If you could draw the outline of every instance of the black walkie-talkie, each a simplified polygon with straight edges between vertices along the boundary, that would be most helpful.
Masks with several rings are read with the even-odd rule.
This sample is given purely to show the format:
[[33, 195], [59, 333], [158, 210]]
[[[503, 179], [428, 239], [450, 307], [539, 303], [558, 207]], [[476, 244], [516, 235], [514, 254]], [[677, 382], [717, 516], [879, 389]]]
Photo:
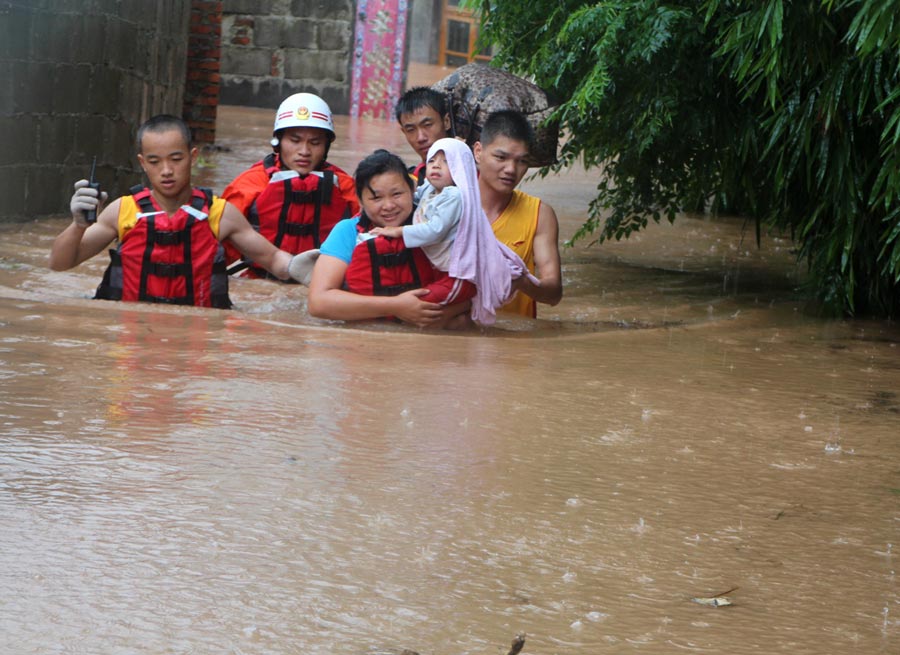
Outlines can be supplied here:
[[[98, 204], [99, 204], [101, 197], [100, 184], [95, 181], [96, 157], [94, 156], [92, 164], [88, 187], [97, 190], [97, 194]], [[96, 209], [84, 211], [85, 217], [85, 221], [90, 224], [95, 223], [97, 219], [97, 213]]]

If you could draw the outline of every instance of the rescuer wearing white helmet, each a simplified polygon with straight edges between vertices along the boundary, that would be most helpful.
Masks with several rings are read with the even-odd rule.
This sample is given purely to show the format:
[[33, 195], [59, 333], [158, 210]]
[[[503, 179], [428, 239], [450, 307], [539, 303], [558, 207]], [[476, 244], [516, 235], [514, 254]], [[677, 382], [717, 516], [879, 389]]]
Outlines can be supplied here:
[[328, 146], [335, 137], [332, 115], [329, 107], [326, 102], [316, 95], [307, 93], [299, 93], [288, 97], [281, 104], [276, 113], [273, 130], [272, 147], [278, 147], [281, 139], [281, 131], [290, 128], [317, 128], [326, 132], [328, 139]]
[[[278, 247], [294, 254], [310, 251], [310, 269], [319, 245], [338, 221], [355, 215], [360, 210], [352, 177], [326, 160], [335, 133], [331, 110], [323, 99], [311, 93], [296, 93], [284, 99], [276, 111], [271, 142], [273, 152], [241, 174], [226, 187], [222, 196], [240, 209], [259, 232]], [[266, 273], [245, 260], [231, 268], [230, 273], [248, 269], [244, 275], [263, 277]], [[236, 253], [229, 250], [229, 262], [237, 259]]]

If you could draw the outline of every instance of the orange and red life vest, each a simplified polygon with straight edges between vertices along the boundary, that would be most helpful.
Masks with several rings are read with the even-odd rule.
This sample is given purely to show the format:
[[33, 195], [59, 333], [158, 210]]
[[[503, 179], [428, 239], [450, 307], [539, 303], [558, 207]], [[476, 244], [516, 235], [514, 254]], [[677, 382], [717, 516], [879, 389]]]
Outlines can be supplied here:
[[[339, 177], [340, 169], [326, 163], [322, 169], [303, 175], [281, 166], [278, 158], [272, 153], [261, 162], [270, 181], [250, 206], [247, 217], [252, 226], [275, 246], [292, 254], [298, 254], [320, 246], [337, 222], [351, 216], [356, 207], [350, 206], [342, 194]], [[251, 264], [250, 269], [255, 276], [266, 277], [267, 271]], [[234, 267], [233, 273], [244, 267]]]
[[230, 308], [224, 250], [208, 222], [213, 197], [212, 190], [193, 188], [190, 203], [182, 206], [170, 217], [161, 209], [152, 196], [150, 189], [138, 186], [131, 189], [134, 203], [140, 211], [135, 218], [134, 226], [123, 235], [116, 249], [110, 250], [111, 262], [94, 297], [111, 300], [137, 301], [222, 308]]
[[415, 166], [409, 167], [408, 172], [413, 179], [417, 187], [422, 185], [426, 179], [427, 169], [426, 162], [421, 162]]

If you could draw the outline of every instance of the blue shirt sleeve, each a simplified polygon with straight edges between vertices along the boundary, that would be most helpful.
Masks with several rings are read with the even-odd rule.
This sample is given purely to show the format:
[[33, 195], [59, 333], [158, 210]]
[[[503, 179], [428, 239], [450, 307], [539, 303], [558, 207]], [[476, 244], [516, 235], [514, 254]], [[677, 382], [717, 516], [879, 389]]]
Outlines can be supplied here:
[[358, 217], [342, 220], [336, 224], [320, 248], [320, 253], [338, 258], [349, 264], [354, 249], [356, 245]]

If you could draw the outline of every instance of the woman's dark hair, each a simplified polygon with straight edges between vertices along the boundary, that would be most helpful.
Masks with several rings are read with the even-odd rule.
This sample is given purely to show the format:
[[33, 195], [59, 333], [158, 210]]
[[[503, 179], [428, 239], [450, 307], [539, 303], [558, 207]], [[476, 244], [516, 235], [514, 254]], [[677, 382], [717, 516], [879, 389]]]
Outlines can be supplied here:
[[[371, 180], [376, 177], [388, 173], [397, 173], [408, 183], [411, 193], [415, 188], [413, 179], [409, 176], [406, 165], [400, 157], [384, 149], [378, 149], [363, 159], [358, 165], [354, 174], [356, 193], [362, 205], [362, 191], [368, 189], [370, 193], [374, 193], [370, 186]], [[363, 209], [360, 215], [360, 223], [366, 228], [371, 224]]]
[[396, 155], [384, 149], [378, 149], [366, 157], [358, 164], [354, 176], [357, 196], [361, 199], [363, 190], [367, 189], [371, 192], [370, 183], [373, 178], [382, 174], [394, 172], [403, 176], [409, 184], [411, 190], [414, 190], [414, 183], [408, 174], [406, 164]]

